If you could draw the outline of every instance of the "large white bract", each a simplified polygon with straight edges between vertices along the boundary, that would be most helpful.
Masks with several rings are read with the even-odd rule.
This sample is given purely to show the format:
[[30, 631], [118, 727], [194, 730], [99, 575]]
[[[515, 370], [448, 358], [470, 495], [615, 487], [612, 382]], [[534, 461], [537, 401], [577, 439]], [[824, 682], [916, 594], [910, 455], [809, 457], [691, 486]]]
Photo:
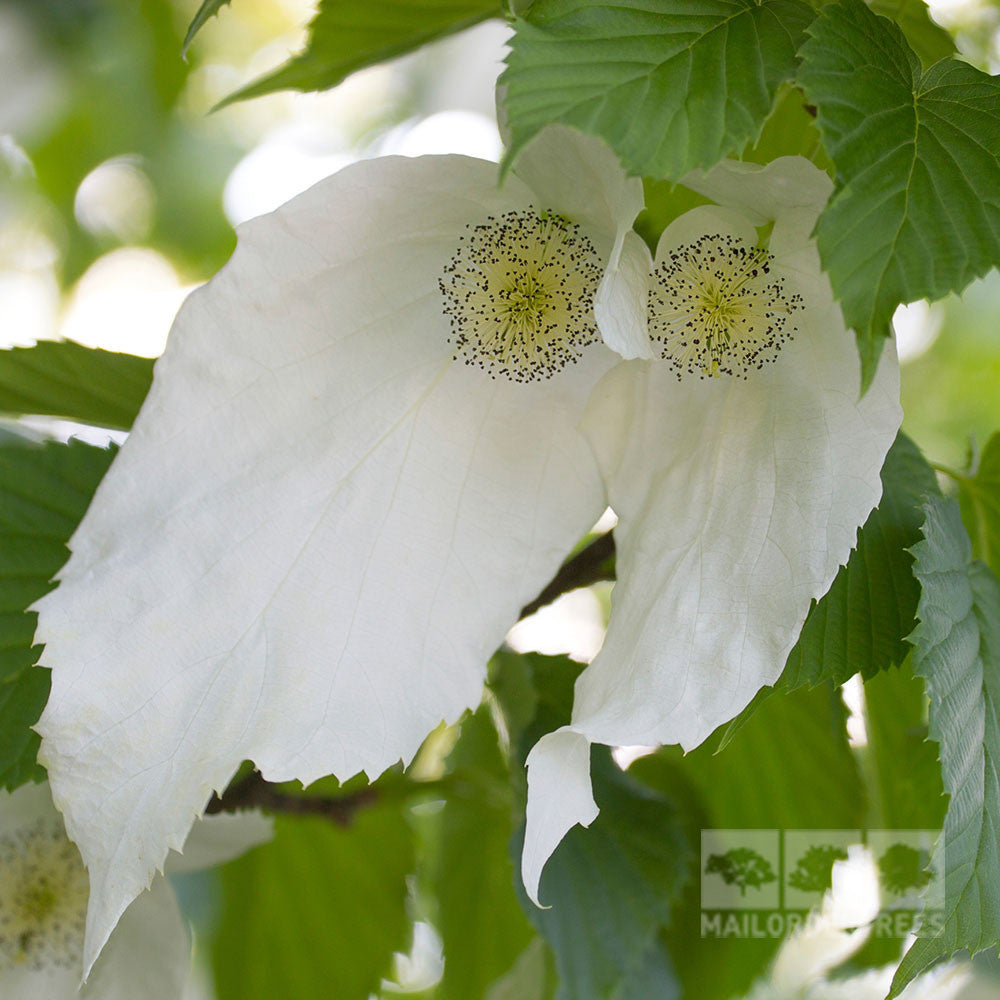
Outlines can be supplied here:
[[[59, 587], [37, 605], [54, 690], [39, 727], [55, 796], [93, 876], [85, 959], [92, 962], [124, 909], [243, 760], [252, 759], [269, 780], [372, 775], [413, 756], [428, 731], [480, 702], [486, 662], [515, 619], [609, 502], [619, 514], [619, 581], [606, 647], [579, 680], [572, 727], [543, 740], [532, 755], [525, 876], [534, 896], [542, 863], [571, 824], [594, 816], [588, 773], [588, 743], [698, 742], [777, 676], [813, 599], [825, 592], [880, 493], [879, 469], [899, 425], [897, 365], [888, 351], [871, 390], [860, 398], [857, 353], [821, 274], [809, 233], [830, 185], [807, 161], [782, 160], [766, 168], [726, 165], [691, 183], [721, 204], [680, 217], [665, 233], [656, 262], [631, 228], [643, 191], [598, 141], [555, 126], [534, 141], [501, 188], [493, 164], [457, 156], [375, 159], [346, 168], [278, 210], [243, 226], [233, 260], [180, 313], [145, 407], [77, 533]], [[716, 378], [687, 377], [650, 290], [670, 252], [703, 239], [737, 240], [756, 261], [757, 229], [771, 222], [766, 280], [746, 282], [724, 261], [722, 283], [685, 307], [716, 337], [701, 366]], [[765, 333], [786, 307], [779, 337]], [[747, 378], [726, 375], [735, 357]]]
[[[68, 838], [47, 784], [23, 786], [11, 794], [0, 790], [0, 995], [6, 1000], [125, 1000], [141, 995], [146, 1000], [181, 1000], [190, 967], [189, 934], [168, 880], [158, 877], [151, 888], [128, 906], [86, 982], [82, 986], [84, 934], [89, 879], [77, 848]], [[170, 856], [168, 871], [190, 871], [227, 861], [271, 837], [273, 823], [256, 812], [239, 815], [209, 817], [193, 826], [183, 854]]]

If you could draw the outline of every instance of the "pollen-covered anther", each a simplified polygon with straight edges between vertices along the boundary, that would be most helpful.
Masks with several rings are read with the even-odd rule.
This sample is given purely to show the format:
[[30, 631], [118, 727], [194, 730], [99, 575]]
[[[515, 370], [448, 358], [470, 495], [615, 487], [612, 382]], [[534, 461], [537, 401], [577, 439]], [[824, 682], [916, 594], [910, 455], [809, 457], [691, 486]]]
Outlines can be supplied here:
[[22, 966], [38, 971], [54, 967], [75, 968], [81, 962], [89, 887], [88, 876], [76, 846], [68, 839], [60, 821], [54, 819], [39, 821], [25, 828], [0, 835], [0, 969]]
[[503, 377], [518, 383], [548, 379], [581, 357], [583, 348], [599, 340], [592, 304], [603, 270], [591, 241], [577, 227], [549, 211], [511, 211], [469, 228], [440, 280], [445, 314], [450, 317], [454, 359], [480, 367], [492, 377]]
[[801, 296], [786, 294], [784, 278], [774, 278], [771, 268], [773, 257], [765, 250], [730, 235], [713, 234], [677, 248], [654, 269], [655, 282], [649, 293], [650, 336], [663, 343], [663, 357], [673, 365], [679, 378], [687, 374], [706, 378], [725, 374], [742, 378], [776, 360], [781, 348], [797, 331], [790, 318], [801, 308]]

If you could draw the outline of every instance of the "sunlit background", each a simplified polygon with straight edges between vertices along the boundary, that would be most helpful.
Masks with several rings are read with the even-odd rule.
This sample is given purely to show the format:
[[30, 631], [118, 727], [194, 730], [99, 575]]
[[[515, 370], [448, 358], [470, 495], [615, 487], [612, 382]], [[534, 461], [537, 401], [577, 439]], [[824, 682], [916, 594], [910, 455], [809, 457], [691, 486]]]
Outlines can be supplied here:
[[[0, 346], [27, 345], [42, 339], [67, 338], [88, 345], [152, 356], [161, 353], [174, 315], [186, 294], [224, 264], [235, 243], [232, 227], [279, 204], [353, 160], [387, 154], [460, 153], [497, 160], [501, 148], [494, 111], [494, 90], [508, 29], [490, 22], [386, 66], [363, 70], [327, 94], [276, 94], [211, 112], [215, 103], [300, 48], [312, 9], [305, 0], [238, 0], [204, 28], [183, 62], [179, 49], [196, 0], [0, 0]], [[1000, 278], [995, 272], [944, 302], [901, 307], [895, 321], [903, 373], [904, 425], [933, 462], [960, 468], [1000, 422]], [[509, 640], [514, 647], [591, 659], [602, 641], [610, 584], [571, 593], [514, 629]], [[936, 0], [933, 15], [956, 33], [963, 57], [995, 73], [1000, 69], [1000, 6], [981, 0]], [[418, 922], [414, 955], [399, 958], [398, 979], [411, 990], [430, 985], [440, 973], [440, 949], [431, 927]], [[212, 932], [212, 882], [188, 878], [180, 885], [190, 916], [203, 935]], [[864, 721], [859, 690], [848, 688], [852, 741], [864, 745]], [[212, 997], [209, 974], [201, 961], [192, 997]], [[66, 436], [77, 429], [51, 421], [45, 429]]]

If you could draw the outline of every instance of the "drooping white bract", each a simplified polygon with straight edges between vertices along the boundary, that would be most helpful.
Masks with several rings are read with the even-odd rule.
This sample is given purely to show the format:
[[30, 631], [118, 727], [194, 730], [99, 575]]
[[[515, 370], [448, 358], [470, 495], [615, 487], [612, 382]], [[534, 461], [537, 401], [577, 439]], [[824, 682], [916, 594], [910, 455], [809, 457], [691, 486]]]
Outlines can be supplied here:
[[608, 338], [624, 353], [648, 352], [644, 306], [649, 252], [629, 235], [643, 192], [599, 142], [558, 127], [536, 140], [500, 189], [495, 163], [458, 156], [375, 159], [347, 167], [271, 214], [241, 226], [235, 257], [180, 311], [142, 413], [70, 545], [72, 554], [55, 591], [36, 605], [54, 688], [38, 728], [55, 798], [92, 875], [85, 961], [92, 963], [124, 908], [145, 887], [168, 848], [181, 845], [194, 819], [248, 757], [272, 780], [378, 774], [399, 759], [409, 761], [429, 731], [480, 702], [487, 660], [518, 616], [606, 507], [596, 463], [578, 426], [594, 383], [621, 358], [599, 341], [598, 325], [611, 309]]
[[689, 750], [745, 707], [759, 688], [777, 680], [813, 600], [824, 594], [855, 543], [857, 531], [881, 496], [880, 466], [901, 422], [898, 367], [891, 344], [866, 395], [860, 396], [858, 353], [821, 268], [811, 232], [832, 188], [828, 177], [803, 158], [782, 158], [765, 167], [729, 161], [685, 179], [685, 184], [718, 202], [686, 212], [665, 230], [657, 248], [649, 292], [649, 329], [663, 359], [618, 366], [598, 384], [584, 420], [619, 524], [615, 530], [617, 578], [605, 644], [577, 681], [571, 725], [542, 739], [529, 756], [528, 820], [522, 870], [526, 888], [536, 903], [542, 867], [564, 834], [577, 822], [588, 825], [597, 814], [589, 780], [589, 744], [632, 745], [681, 744]]
[[[556, 126], [537, 138], [500, 189], [493, 164], [461, 157], [387, 158], [350, 166], [270, 215], [242, 226], [235, 258], [181, 310], [140, 419], [75, 536], [59, 587], [37, 605], [54, 690], [39, 726], [54, 794], [93, 877], [85, 959], [92, 962], [125, 907], [245, 757], [272, 780], [377, 774], [400, 758], [408, 762], [429, 730], [479, 702], [488, 655], [609, 501], [619, 513], [620, 580], [606, 648], [578, 684], [573, 727], [545, 738], [532, 756], [525, 876], [532, 894], [545, 858], [571, 824], [592, 818], [588, 742], [697, 742], [777, 675], [812, 598], [824, 592], [880, 492], [879, 469], [899, 424], [897, 369], [888, 352], [871, 391], [859, 401], [857, 355], [818, 269], [808, 233], [829, 185], [806, 161], [780, 161], [769, 169], [727, 167], [702, 179], [754, 205], [685, 216], [667, 231], [656, 264], [630, 226], [642, 203], [641, 187], [598, 141]], [[757, 230], [775, 219], [766, 254], [757, 249]]]
[[[83, 946], [89, 879], [77, 848], [68, 838], [47, 784], [23, 786], [12, 793], [0, 790], [0, 996], [7, 1000], [131, 1000], [140, 995], [146, 1000], [180, 1000], [190, 967], [188, 933], [169, 882], [161, 877], [127, 908], [85, 985], [81, 986]], [[167, 871], [190, 871], [227, 861], [271, 837], [272, 822], [256, 813], [228, 816], [211, 816], [193, 827], [182, 855], [170, 856]]]

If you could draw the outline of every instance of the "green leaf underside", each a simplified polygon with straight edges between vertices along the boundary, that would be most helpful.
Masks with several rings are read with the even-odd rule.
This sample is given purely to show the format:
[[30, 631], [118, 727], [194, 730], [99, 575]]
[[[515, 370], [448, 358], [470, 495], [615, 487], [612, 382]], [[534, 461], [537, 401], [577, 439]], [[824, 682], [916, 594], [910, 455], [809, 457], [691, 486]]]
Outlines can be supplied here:
[[212, 951], [218, 1000], [306, 1000], [335, 995], [338, 1000], [367, 1000], [390, 970], [394, 951], [409, 950], [406, 879], [414, 869], [414, 838], [403, 811], [391, 805], [378, 805], [358, 811], [349, 827], [339, 827], [320, 817], [277, 817], [275, 840], [222, 869], [223, 911]]
[[1000, 834], [995, 823], [1000, 807], [1000, 586], [989, 568], [973, 559], [956, 501], [931, 497], [925, 507], [924, 539], [914, 547], [915, 573], [923, 589], [918, 610], [919, 625], [913, 635], [915, 671], [925, 680], [930, 701], [930, 736], [939, 743], [943, 780], [950, 799], [936, 858], [945, 880], [945, 899], [939, 927], [928, 927], [906, 954], [893, 982], [893, 997], [919, 972], [939, 959], [967, 948], [973, 955], [1000, 942]]
[[983, 451], [975, 475], [959, 478], [960, 498], [965, 525], [971, 536], [974, 556], [988, 564], [996, 574], [1000, 574], [1000, 432], [991, 437]]
[[795, 74], [795, 55], [812, 15], [811, 7], [800, 0], [539, 0], [518, 21], [501, 83], [506, 87], [505, 103], [512, 137], [506, 161], [508, 165], [544, 125], [558, 121], [605, 139], [631, 174], [677, 180], [694, 167], [708, 167], [756, 137], [770, 112], [778, 86]]
[[186, 54], [187, 49], [200, 29], [225, 6], [229, 4], [231, 0], [203, 0], [200, 6], [191, 22], [185, 37], [182, 48], [182, 56]]
[[951, 35], [931, 18], [926, 0], [868, 0], [869, 7], [876, 13], [892, 20], [899, 26], [908, 42], [926, 67], [942, 59], [954, 55], [956, 48]]
[[130, 428], [151, 384], [154, 360], [147, 358], [90, 348], [68, 341], [43, 341], [34, 346], [0, 351], [0, 412], [15, 415], [41, 415], [58, 417], [103, 427], [126, 430]]
[[[546, 865], [540, 885], [540, 899], [549, 909], [538, 909], [519, 892], [529, 918], [555, 952], [560, 981], [557, 1000], [639, 1000], [647, 996], [669, 997], [677, 990], [671, 964], [659, 933], [670, 922], [672, 906], [690, 875], [691, 851], [674, 808], [667, 800], [620, 772], [605, 747], [592, 750], [593, 793], [602, 812], [589, 828], [576, 827], [568, 833]], [[516, 839], [514, 857], [520, 856], [520, 839]]]
[[817, 228], [818, 248], [848, 325], [856, 330], [867, 382], [870, 378], [896, 305], [923, 298], [936, 299], [962, 288], [1000, 262], [1000, 81], [956, 59], [943, 59], [925, 72], [897, 25], [873, 13], [861, 0], [838, 0], [823, 7], [802, 49], [799, 79], [810, 102], [818, 107], [817, 119], [826, 149], [836, 166], [836, 188]]
[[829, 680], [839, 685], [859, 671], [865, 678], [903, 661], [910, 647], [906, 639], [914, 627], [919, 588], [912, 574], [912, 557], [907, 550], [919, 540], [924, 497], [938, 491], [935, 475], [914, 443], [901, 433], [888, 453], [882, 471], [883, 497], [859, 532], [857, 546], [825, 595], [812, 607], [798, 639], [775, 686], [763, 688], [726, 731], [723, 746], [770, 695]]
[[[461, 735], [448, 760], [450, 768], [483, 778], [484, 793], [476, 796], [450, 795], [437, 818], [436, 854], [431, 883], [438, 910], [435, 924], [441, 936], [445, 955], [444, 973], [436, 992], [441, 1000], [482, 1000], [488, 986], [511, 969], [534, 935], [514, 892], [514, 873], [509, 853], [512, 824], [510, 777], [488, 709], [484, 706], [462, 723]], [[489, 794], [491, 785], [503, 794]]]
[[12, 789], [28, 780], [39, 778], [41, 773], [35, 762], [39, 738], [29, 729], [38, 719], [49, 695], [49, 671], [34, 667], [42, 648], [33, 645], [36, 615], [27, 612], [28, 606], [51, 589], [51, 580], [69, 555], [65, 546], [84, 513], [93, 493], [113, 458], [114, 452], [73, 441], [69, 445], [56, 442], [39, 445], [5, 442], [0, 448], [0, 787]]
[[281, 90], [317, 91], [331, 88], [357, 70], [409, 52], [434, 39], [462, 30], [501, 13], [499, 0], [381, 0], [377, 4], [366, 0], [320, 0], [317, 13], [309, 25], [307, 47], [273, 71], [251, 82], [222, 101], [219, 106]]

